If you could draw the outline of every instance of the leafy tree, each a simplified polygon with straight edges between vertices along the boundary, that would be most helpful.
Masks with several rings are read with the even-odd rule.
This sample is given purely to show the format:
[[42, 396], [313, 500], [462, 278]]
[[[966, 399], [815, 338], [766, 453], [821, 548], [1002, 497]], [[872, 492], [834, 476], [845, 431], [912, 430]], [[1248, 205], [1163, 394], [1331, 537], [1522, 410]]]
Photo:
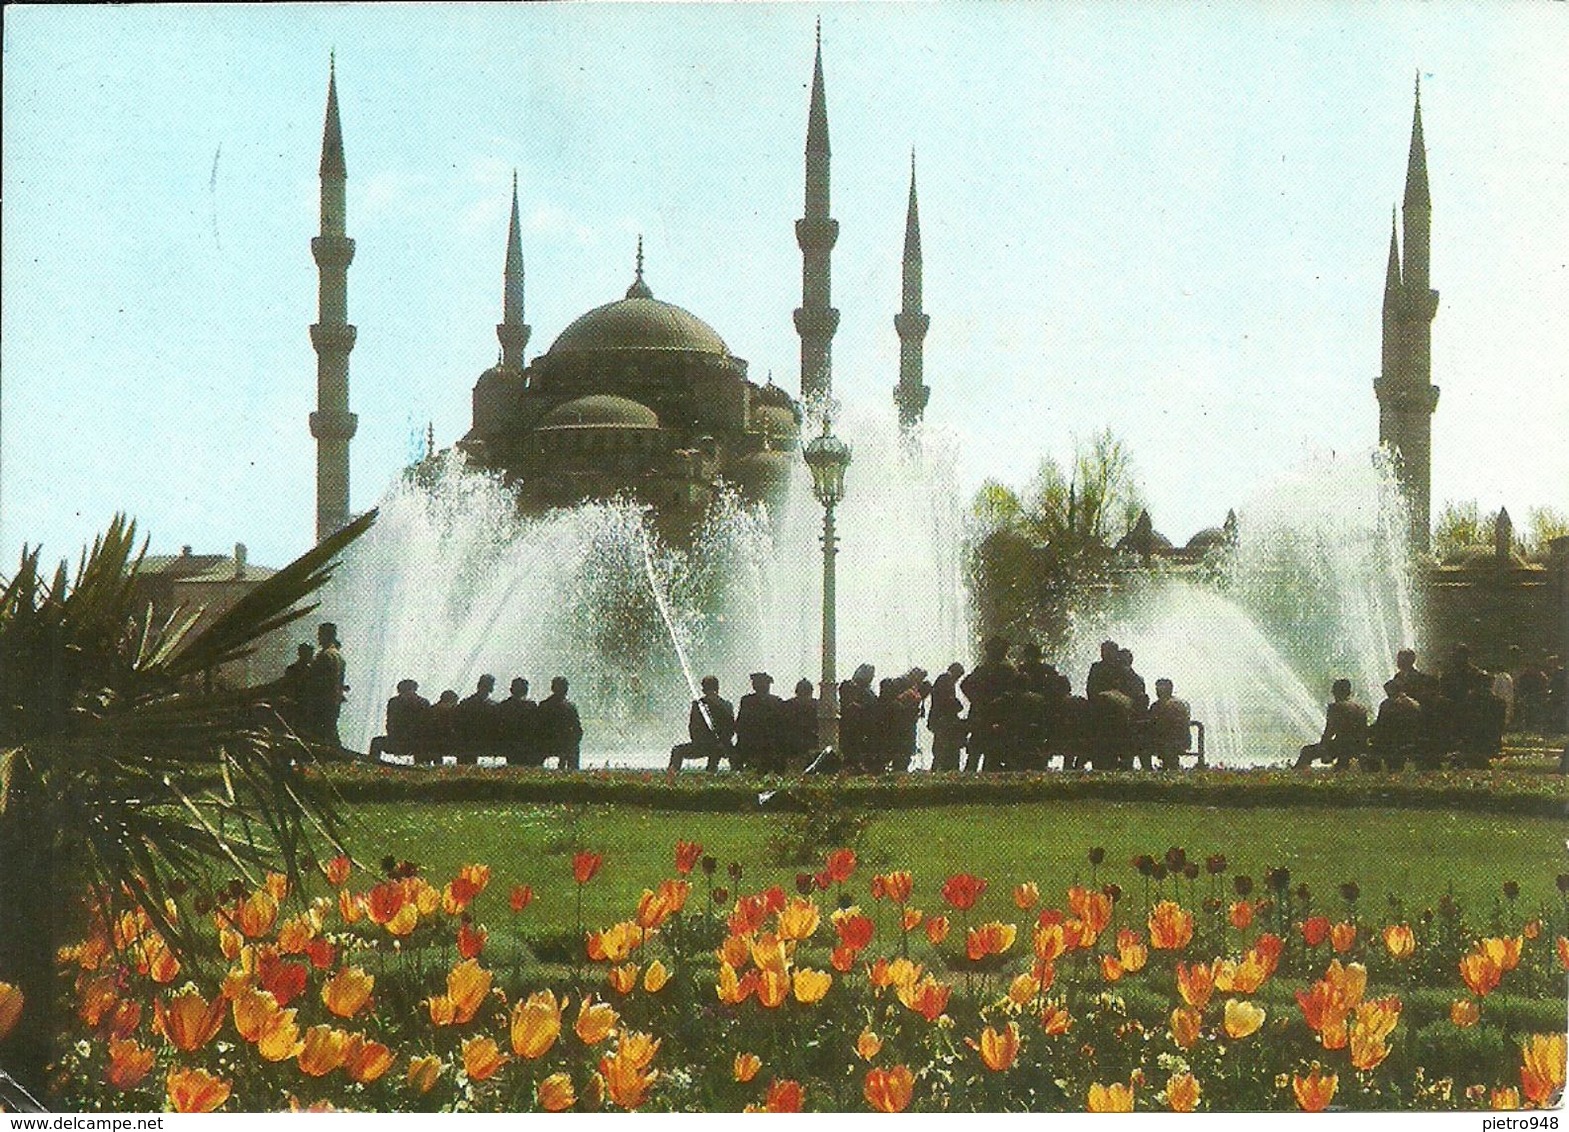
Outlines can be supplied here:
[[1446, 501], [1435, 522], [1432, 541], [1433, 552], [1441, 562], [1470, 549], [1491, 546], [1491, 529], [1484, 529], [1477, 500]]
[[329, 578], [337, 554], [372, 524], [372, 511], [261, 583], [199, 632], [192, 631], [200, 611], [182, 611], [160, 622], [137, 598], [137, 578], [145, 548], [135, 550], [135, 524], [118, 515], [80, 560], [73, 579], [62, 562], [50, 581], [39, 569], [40, 550], [24, 548], [17, 573], [0, 587], [0, 979], [19, 985], [25, 997], [22, 1021], [0, 1049], [0, 1062], [33, 1093], [41, 1095], [55, 1027], [55, 952], [79, 928], [84, 892], [112, 917], [140, 908], [177, 954], [194, 957], [192, 925], [171, 915], [169, 899], [185, 884], [212, 886], [221, 874], [257, 880], [262, 869], [277, 869], [295, 878], [312, 844], [336, 845], [337, 814], [318, 777], [305, 772], [315, 752], [283, 725], [271, 705], [278, 688], [211, 689], [208, 674], [253, 652], [259, 639], [316, 609], [301, 603]]
[[1552, 540], [1569, 534], [1569, 513], [1551, 506], [1528, 508], [1526, 548], [1528, 554], [1534, 558], [1545, 557], [1549, 551], [1549, 545]]

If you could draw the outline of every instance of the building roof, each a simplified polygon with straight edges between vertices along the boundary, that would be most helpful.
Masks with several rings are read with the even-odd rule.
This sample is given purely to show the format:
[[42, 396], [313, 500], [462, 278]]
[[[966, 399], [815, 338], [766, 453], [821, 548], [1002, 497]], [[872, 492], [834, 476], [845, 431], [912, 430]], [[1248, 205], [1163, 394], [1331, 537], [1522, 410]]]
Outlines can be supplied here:
[[540, 422], [537, 431], [558, 431], [588, 429], [656, 430], [661, 426], [657, 414], [645, 405], [624, 397], [608, 394], [594, 394], [566, 402], [550, 410]]
[[704, 321], [683, 308], [648, 297], [633, 296], [600, 306], [582, 315], [566, 327], [551, 346], [549, 352], [553, 355], [599, 351], [642, 350], [651, 351], [682, 351], [730, 357], [728, 347], [716, 331]]

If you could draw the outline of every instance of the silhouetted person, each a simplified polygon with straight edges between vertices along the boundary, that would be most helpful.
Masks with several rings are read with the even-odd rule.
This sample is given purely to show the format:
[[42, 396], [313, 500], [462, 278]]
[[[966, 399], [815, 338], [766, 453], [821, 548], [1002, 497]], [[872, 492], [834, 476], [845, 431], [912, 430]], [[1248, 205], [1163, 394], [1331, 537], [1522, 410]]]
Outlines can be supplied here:
[[1408, 758], [1421, 762], [1428, 756], [1422, 707], [1404, 688], [1397, 679], [1393, 678], [1384, 684], [1386, 698], [1380, 705], [1371, 733], [1372, 766], [1395, 771], [1402, 769]]
[[901, 754], [901, 739], [903, 731], [903, 712], [900, 701], [904, 682], [899, 678], [886, 678], [879, 682], [877, 696], [868, 710], [866, 749], [861, 758], [862, 769], [874, 773], [884, 773], [891, 769], [899, 769], [901, 759], [906, 770], [911, 755], [907, 749]]
[[761, 773], [779, 773], [783, 771], [787, 743], [784, 701], [770, 691], [774, 679], [767, 672], [757, 672], [749, 676], [753, 691], [742, 696], [738, 705], [735, 718], [735, 763]]
[[373, 738], [370, 753], [373, 759], [384, 753], [415, 756], [431, 706], [428, 700], [418, 694], [418, 683], [412, 679], [402, 679], [397, 685], [397, 694], [387, 702], [385, 716], [386, 734]]
[[[1187, 752], [1191, 719], [1190, 705], [1184, 700], [1175, 697], [1173, 681], [1168, 678], [1158, 678], [1155, 683], [1156, 699], [1148, 708], [1150, 751], [1160, 762], [1164, 770], [1179, 770], [1181, 756]], [[1363, 723], [1365, 731], [1366, 718], [1364, 709]]]
[[1454, 648], [1440, 680], [1440, 688], [1448, 710], [1448, 746], [1457, 752], [1460, 765], [1485, 766], [1489, 757], [1501, 750], [1503, 704], [1492, 694], [1492, 678], [1471, 661], [1469, 647], [1458, 643]]
[[1092, 664], [1086, 679], [1086, 705], [1083, 718], [1083, 743], [1087, 758], [1096, 769], [1113, 769], [1130, 756], [1133, 744], [1132, 726], [1135, 702], [1130, 694], [1129, 669], [1123, 658], [1123, 652], [1114, 641], [1106, 640], [1100, 647], [1100, 659]]
[[1537, 732], [1548, 731], [1548, 676], [1542, 665], [1534, 659], [1521, 664], [1515, 674], [1516, 715], [1519, 729]]
[[926, 725], [933, 735], [933, 755], [931, 768], [933, 772], [957, 772], [960, 768], [960, 753], [968, 733], [968, 722], [962, 718], [963, 706], [958, 693], [958, 683], [966, 671], [961, 663], [954, 662], [933, 681]]
[[455, 724], [458, 763], [473, 765], [481, 753], [491, 754], [495, 736], [495, 701], [491, 698], [496, 684], [494, 675], [485, 674], [478, 679], [475, 692], [462, 700], [459, 706]]
[[1448, 706], [1445, 702], [1438, 679], [1416, 667], [1416, 652], [1407, 648], [1397, 651], [1396, 658], [1397, 673], [1391, 679], [1400, 691], [1420, 706], [1421, 730], [1416, 757], [1424, 766], [1436, 767], [1449, 748]]
[[439, 764], [445, 755], [454, 753], [456, 742], [455, 724], [460, 701], [456, 690], [447, 689], [442, 692], [428, 715], [428, 734], [421, 744], [421, 752], [427, 754], [429, 763]]
[[529, 683], [524, 677], [516, 677], [510, 683], [508, 698], [496, 704], [494, 710], [496, 740], [498, 751], [508, 765], [539, 766], [543, 760], [538, 753], [535, 740], [537, 704], [528, 697]]
[[733, 767], [739, 768], [733, 745], [736, 727], [735, 713], [732, 704], [720, 695], [720, 685], [717, 677], [710, 675], [701, 679], [701, 696], [690, 705], [688, 726], [689, 742], [672, 748], [670, 768], [678, 771], [687, 758], [704, 758], [709, 772], [716, 772], [722, 759], [729, 758]]
[[315, 730], [311, 716], [311, 688], [310, 675], [314, 654], [314, 646], [308, 643], [302, 643], [298, 645], [296, 660], [287, 666], [280, 682], [278, 711], [287, 724], [300, 733], [313, 734]]
[[580, 753], [583, 730], [577, 707], [566, 698], [569, 686], [566, 677], [556, 676], [551, 680], [551, 694], [539, 703], [535, 716], [541, 761], [556, 756], [559, 769], [579, 769]]
[[795, 685], [793, 698], [783, 702], [786, 766], [807, 765], [819, 751], [819, 701], [814, 695], [814, 686], [810, 680], [803, 678]]
[[1296, 769], [1306, 769], [1315, 761], [1333, 764], [1337, 770], [1345, 770], [1356, 760], [1366, 760], [1368, 756], [1369, 728], [1367, 708], [1352, 697], [1352, 688], [1349, 679], [1339, 678], [1332, 683], [1332, 701], [1326, 707], [1326, 723], [1319, 742], [1302, 747], [1296, 765]]
[[1120, 648], [1118, 654], [1118, 660], [1120, 667], [1120, 688], [1129, 698], [1133, 711], [1138, 714], [1144, 713], [1150, 705], [1145, 682], [1134, 668], [1134, 654], [1130, 649]]
[[842, 682], [839, 687], [840, 737], [840, 752], [843, 764], [848, 769], [858, 769], [869, 756], [876, 723], [876, 693], [873, 688], [875, 669], [872, 664], [864, 663], [856, 668], [850, 679]]
[[1105, 640], [1099, 647], [1100, 659], [1092, 663], [1086, 678], [1085, 697], [1092, 698], [1101, 692], [1122, 690], [1120, 650], [1115, 641]]
[[965, 771], [999, 770], [1005, 761], [1008, 739], [1005, 697], [1013, 691], [1018, 675], [1006, 658], [1011, 644], [1000, 635], [987, 641], [983, 648], [983, 660], [962, 682], [961, 689], [970, 706], [970, 730]]
[[346, 666], [334, 623], [324, 622], [318, 626], [318, 650], [311, 663], [308, 701], [310, 705], [309, 714], [317, 738], [322, 742], [336, 748], [341, 748], [338, 726], [342, 705], [349, 689], [346, 683]]

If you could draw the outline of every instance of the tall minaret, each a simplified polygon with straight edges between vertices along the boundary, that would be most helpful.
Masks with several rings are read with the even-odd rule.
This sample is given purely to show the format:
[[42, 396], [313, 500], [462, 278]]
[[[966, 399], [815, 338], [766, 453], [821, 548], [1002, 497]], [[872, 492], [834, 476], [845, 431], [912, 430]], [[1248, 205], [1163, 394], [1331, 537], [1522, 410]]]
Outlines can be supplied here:
[[515, 169], [513, 174], [511, 211], [504, 269], [503, 304], [503, 321], [495, 327], [502, 350], [501, 367], [519, 373], [524, 367], [524, 352], [532, 330], [524, 321], [525, 275], [521, 246], [517, 175]]
[[830, 180], [830, 153], [824, 85], [819, 20], [805, 153], [805, 202], [803, 218], [796, 222], [797, 240], [803, 254], [803, 305], [794, 311], [794, 323], [801, 340], [801, 391], [804, 401], [832, 392], [831, 341], [839, 320], [839, 312], [831, 306], [830, 255], [838, 236], [838, 223], [829, 216]]
[[900, 373], [894, 396], [901, 427], [908, 429], [921, 421], [931, 391], [923, 382], [923, 342], [931, 320], [922, 310], [922, 264], [914, 153], [912, 149], [911, 170], [902, 271], [902, 309], [893, 320], [900, 342]]
[[1425, 553], [1430, 547], [1431, 501], [1431, 420], [1440, 392], [1431, 382], [1431, 326], [1440, 297], [1429, 285], [1431, 209], [1420, 103], [1420, 82], [1418, 76], [1403, 209], [1403, 261], [1396, 267], [1396, 245], [1392, 232], [1390, 260], [1386, 273], [1382, 375], [1374, 386], [1380, 409], [1380, 443], [1398, 454], [1397, 474], [1410, 514], [1410, 539], [1413, 550]]
[[331, 63], [320, 171], [320, 234], [311, 240], [311, 249], [319, 270], [319, 321], [309, 328], [317, 359], [317, 410], [310, 414], [310, 431], [317, 441], [317, 513], [316, 534], [318, 543], [349, 522], [349, 442], [356, 432], [357, 416], [348, 410], [348, 359], [355, 342], [356, 328], [347, 323], [347, 270], [354, 256], [355, 243], [345, 235], [345, 201], [346, 171], [336, 89], [335, 62]]

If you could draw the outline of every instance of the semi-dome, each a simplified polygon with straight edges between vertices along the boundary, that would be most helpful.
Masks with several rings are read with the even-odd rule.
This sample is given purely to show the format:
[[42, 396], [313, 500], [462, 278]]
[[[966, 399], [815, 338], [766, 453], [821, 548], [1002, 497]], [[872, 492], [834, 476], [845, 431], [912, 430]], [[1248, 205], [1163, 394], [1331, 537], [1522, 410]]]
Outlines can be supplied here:
[[648, 295], [629, 293], [629, 297], [597, 307], [576, 319], [563, 330], [548, 351], [553, 355], [599, 351], [641, 350], [691, 352], [730, 357], [728, 347], [716, 331], [704, 321], [683, 308], [657, 300]]
[[553, 408], [542, 419], [536, 431], [597, 430], [657, 430], [661, 426], [657, 414], [650, 408], [629, 398], [608, 394], [593, 394], [566, 402]]
[[790, 408], [780, 405], [765, 404], [753, 407], [751, 413], [751, 431], [765, 434], [776, 441], [795, 436], [798, 431], [798, 423], [794, 412]]

